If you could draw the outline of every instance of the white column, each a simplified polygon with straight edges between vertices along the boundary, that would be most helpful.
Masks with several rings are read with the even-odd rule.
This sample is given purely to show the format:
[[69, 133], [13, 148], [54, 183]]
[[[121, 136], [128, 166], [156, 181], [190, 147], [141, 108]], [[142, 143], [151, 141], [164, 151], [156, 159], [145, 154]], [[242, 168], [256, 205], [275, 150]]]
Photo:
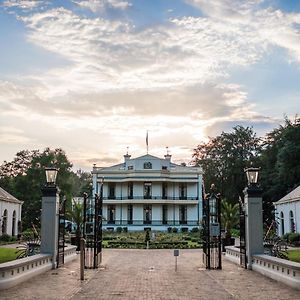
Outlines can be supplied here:
[[41, 225], [41, 253], [46, 253], [52, 255], [53, 268], [55, 268], [56, 264], [57, 251], [58, 243], [58, 232], [59, 210], [59, 190], [55, 187], [45, 187], [42, 192], [43, 192], [42, 202]]
[[248, 268], [251, 269], [252, 267], [252, 256], [256, 254], [264, 254], [263, 239], [263, 218], [262, 203], [261, 190], [257, 188], [250, 188], [252, 187], [244, 189], [245, 196], [245, 200], [246, 226], [246, 249], [248, 260]]

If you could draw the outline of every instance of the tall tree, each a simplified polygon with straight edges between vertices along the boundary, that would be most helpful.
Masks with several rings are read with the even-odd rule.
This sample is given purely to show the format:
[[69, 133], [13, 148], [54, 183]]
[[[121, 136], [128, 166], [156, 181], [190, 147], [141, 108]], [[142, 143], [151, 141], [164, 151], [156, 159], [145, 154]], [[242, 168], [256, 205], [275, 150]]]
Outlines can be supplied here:
[[45, 181], [45, 167], [55, 167], [59, 169], [57, 180], [57, 182], [62, 194], [66, 196], [67, 202], [71, 203], [74, 187], [71, 180], [73, 176], [76, 176], [71, 170], [72, 165], [65, 153], [62, 149], [53, 149], [47, 148], [42, 152], [37, 150], [31, 151], [22, 151], [17, 154], [15, 159], [10, 163], [5, 162], [0, 168], [0, 185], [9, 192], [24, 202], [22, 212], [23, 228], [27, 228], [34, 224], [39, 225], [41, 205], [41, 188]]
[[244, 168], [257, 160], [260, 149], [260, 139], [256, 137], [256, 134], [251, 127], [235, 126], [232, 132], [227, 133], [223, 132], [218, 136], [214, 138], [210, 138], [209, 142], [199, 144], [196, 149], [194, 149], [193, 157], [195, 165], [203, 166], [205, 187], [208, 188], [213, 182], [223, 197], [234, 203], [238, 202], [239, 197], [243, 197], [243, 190], [246, 185], [246, 179], [244, 173]]

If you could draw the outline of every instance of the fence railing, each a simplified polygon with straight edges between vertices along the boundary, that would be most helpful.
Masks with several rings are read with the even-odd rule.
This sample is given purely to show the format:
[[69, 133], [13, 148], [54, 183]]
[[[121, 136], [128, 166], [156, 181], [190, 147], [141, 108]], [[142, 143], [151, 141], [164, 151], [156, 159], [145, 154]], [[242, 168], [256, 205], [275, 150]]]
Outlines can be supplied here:
[[199, 224], [198, 220], [165, 220], [149, 220], [151, 221], [145, 220], [113, 220], [115, 221], [104, 220], [103, 222], [103, 226], [109, 227], [110, 226], [141, 226], [145, 225], [158, 226], [198, 226]]
[[174, 196], [165, 196], [159, 195], [153, 196], [155, 195], [147, 196], [142, 195], [140, 196], [115, 196], [109, 195], [111, 196], [105, 196], [104, 195], [103, 200], [129, 200], [134, 199], [132, 200], [145, 199], [164, 200], [198, 200], [198, 197], [196, 196]]

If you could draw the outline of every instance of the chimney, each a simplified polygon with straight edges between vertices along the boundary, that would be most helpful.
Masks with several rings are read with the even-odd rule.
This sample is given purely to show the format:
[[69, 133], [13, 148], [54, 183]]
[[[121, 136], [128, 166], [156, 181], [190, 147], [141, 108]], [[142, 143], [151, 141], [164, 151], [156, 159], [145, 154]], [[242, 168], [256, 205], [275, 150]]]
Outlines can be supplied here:
[[127, 160], [130, 160], [131, 155], [129, 155], [128, 153], [124, 155], [124, 162], [125, 164], [129, 161]]
[[168, 154], [167, 154], [163, 156], [165, 157], [165, 159], [170, 162], [171, 160], [172, 155]]

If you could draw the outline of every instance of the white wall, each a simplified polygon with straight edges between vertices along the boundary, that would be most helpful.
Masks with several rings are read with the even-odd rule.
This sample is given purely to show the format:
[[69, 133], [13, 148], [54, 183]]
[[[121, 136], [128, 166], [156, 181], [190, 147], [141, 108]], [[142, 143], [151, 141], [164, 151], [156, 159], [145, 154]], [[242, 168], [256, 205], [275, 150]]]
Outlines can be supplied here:
[[290, 211], [293, 211], [295, 226], [295, 228], [296, 232], [300, 232], [300, 199], [299, 201], [295, 201], [293, 202], [280, 204], [276, 206], [276, 212], [279, 214], [275, 215], [278, 217], [277, 221], [279, 222], [278, 225], [278, 234], [280, 235], [284, 234], [282, 232], [281, 225], [281, 221], [280, 216], [282, 211], [284, 215], [284, 233], [288, 233], [291, 232], [290, 223]]
[[[2, 225], [4, 210], [7, 210], [7, 232], [5, 232], [9, 235], [12, 235], [13, 213], [14, 210], [16, 212], [15, 231], [15, 235], [19, 234], [18, 233], [18, 221], [21, 220], [21, 205], [19, 204], [0, 200], [0, 217], [1, 219], [0, 226]], [[0, 234], [2, 234], [2, 228], [0, 227]]]

